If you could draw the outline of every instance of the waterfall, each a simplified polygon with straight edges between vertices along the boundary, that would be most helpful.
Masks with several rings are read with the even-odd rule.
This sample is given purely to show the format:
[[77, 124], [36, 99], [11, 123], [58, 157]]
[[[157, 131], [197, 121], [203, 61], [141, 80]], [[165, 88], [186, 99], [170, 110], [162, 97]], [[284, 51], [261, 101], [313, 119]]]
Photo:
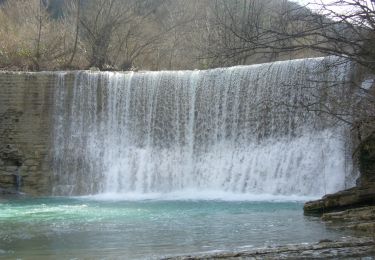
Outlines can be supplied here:
[[[351, 170], [346, 160], [345, 127], [320, 111], [319, 106], [332, 106], [328, 97], [342, 95], [347, 89], [352, 65], [334, 57], [305, 59], [208, 70], [143, 72], [89, 72], [59, 73], [55, 92], [54, 169], [54, 195], [78, 195], [104, 193], [133, 193], [140, 194], [159, 193], [166, 194], [179, 191], [214, 192], [225, 192], [237, 194], [259, 194], [317, 196], [339, 190], [350, 184], [348, 180]], [[305, 104], [314, 104], [310, 112], [306, 110]], [[334, 87], [328, 85], [335, 81]]]

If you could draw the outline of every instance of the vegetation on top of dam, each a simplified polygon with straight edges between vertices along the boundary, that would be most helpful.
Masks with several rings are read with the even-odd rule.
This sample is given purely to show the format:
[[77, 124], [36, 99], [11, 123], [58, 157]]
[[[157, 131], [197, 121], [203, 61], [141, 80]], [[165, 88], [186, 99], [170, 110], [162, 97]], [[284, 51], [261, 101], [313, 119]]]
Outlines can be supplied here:
[[3, 0], [0, 4], [0, 70], [57, 70], [98, 68], [102, 70], [164, 70], [199, 69], [268, 62], [290, 59], [332, 55], [346, 57], [363, 65], [374, 70], [375, 45], [374, 26], [374, 9], [372, 1], [355, 0], [333, 1], [311, 4], [304, 6], [285, 0], [194, 0], [188, 1], [176, 0], [13, 0]]

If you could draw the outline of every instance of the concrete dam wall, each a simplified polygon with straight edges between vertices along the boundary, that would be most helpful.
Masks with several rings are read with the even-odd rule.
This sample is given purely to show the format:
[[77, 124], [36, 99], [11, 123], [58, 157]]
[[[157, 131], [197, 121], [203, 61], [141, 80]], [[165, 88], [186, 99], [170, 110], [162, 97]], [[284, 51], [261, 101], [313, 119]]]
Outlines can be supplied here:
[[0, 72], [0, 188], [5, 189], [18, 189], [23, 192], [33, 194], [50, 194], [51, 190], [51, 178], [52, 174], [51, 161], [51, 141], [53, 137], [52, 123], [54, 100], [54, 93], [56, 82], [56, 73], [48, 73]]
[[[318, 196], [354, 185], [351, 161], [347, 160], [347, 142], [342, 138], [346, 128], [319, 113], [309, 113], [296, 106], [303, 102], [329, 102], [327, 95], [340, 96], [346, 91], [352, 68], [348, 62], [331, 69], [330, 63], [338, 61], [334, 58], [318, 58], [200, 71], [149, 72], [135, 73], [89, 72], [40, 72], [36, 73], [0, 72], [0, 189], [17, 191], [38, 195], [84, 195], [104, 193], [129, 194], [201, 194], [202, 198], [207, 194], [266, 194], [286, 196]], [[336, 82], [336, 88], [327, 88], [327, 82]]]

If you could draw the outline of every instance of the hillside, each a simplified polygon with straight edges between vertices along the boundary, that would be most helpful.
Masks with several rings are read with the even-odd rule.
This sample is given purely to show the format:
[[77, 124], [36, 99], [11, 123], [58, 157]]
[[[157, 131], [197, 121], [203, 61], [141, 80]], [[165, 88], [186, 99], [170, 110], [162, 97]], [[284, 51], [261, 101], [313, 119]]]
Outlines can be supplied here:
[[[97, 67], [103, 70], [127, 70], [132, 68], [153, 70], [170, 69], [188, 69], [207, 68], [264, 62], [294, 58], [316, 56], [316, 52], [302, 50], [277, 53], [267, 49], [260, 52], [251, 50], [237, 54], [232, 52], [233, 47], [245, 46], [241, 40], [235, 38], [227, 28], [228, 24], [223, 23], [222, 17], [227, 23], [232, 15], [238, 16], [238, 24], [231, 23], [236, 26], [242, 24], [251, 29], [255, 23], [265, 25], [271, 21], [275, 27], [281, 14], [279, 1], [231, 1], [229, 5], [226, 1], [195, 0], [189, 1], [176, 0], [108, 1], [97, 0], [91, 1], [65, 0], [33, 1], [18, 0], [14, 1], [4, 1], [0, 8], [0, 68], [8, 70], [36, 70], [81, 69], [92, 67]], [[282, 7], [286, 10], [297, 8], [295, 3], [284, 2]]]

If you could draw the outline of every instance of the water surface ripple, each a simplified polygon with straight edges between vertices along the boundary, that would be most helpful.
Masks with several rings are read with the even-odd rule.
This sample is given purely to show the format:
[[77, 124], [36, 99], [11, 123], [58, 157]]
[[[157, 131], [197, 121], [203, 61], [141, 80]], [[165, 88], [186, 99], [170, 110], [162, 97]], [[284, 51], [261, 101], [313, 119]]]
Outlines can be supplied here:
[[247, 248], [279, 244], [311, 242], [326, 238], [333, 239], [346, 234], [328, 229], [316, 218], [303, 216], [301, 202], [224, 201], [172, 200], [165, 201], [161, 200], [126, 201], [102, 200], [83, 198], [61, 198], [26, 199], [3, 202], [0, 206], [0, 256], [12, 258], [37, 259], [101, 258], [142, 259], [157, 258], [163, 256], [222, 250], [237, 250]]

